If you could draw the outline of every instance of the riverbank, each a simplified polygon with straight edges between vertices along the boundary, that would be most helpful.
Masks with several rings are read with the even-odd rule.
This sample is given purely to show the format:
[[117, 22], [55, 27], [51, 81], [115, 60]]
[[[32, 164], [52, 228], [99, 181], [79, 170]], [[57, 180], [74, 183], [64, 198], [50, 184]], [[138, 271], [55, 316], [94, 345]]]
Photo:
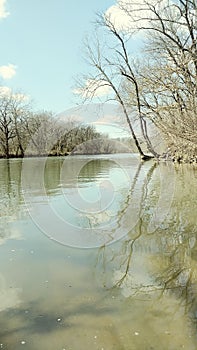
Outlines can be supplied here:
[[[187, 154], [183, 154], [180, 152], [174, 152], [174, 154], [173, 154], [169, 151], [162, 153], [158, 158], [154, 158], [154, 156], [148, 156], [148, 158], [141, 158], [142, 161], [146, 161], [152, 159], [161, 162], [169, 162], [187, 164], [197, 164], [197, 155], [193, 155], [189, 156]], [[81, 155], [86, 156], [84, 155], [90, 156], [106, 154], [110, 155], [115, 154], [119, 154], [117, 153], [96, 153], [98, 154], [92, 153], [82, 154], [69, 152], [71, 153], [53, 154], [30, 154], [22, 156], [23, 155], [10, 155], [9, 158], [6, 157], [2, 155], [0, 155], [0, 159], [14, 159], [32, 158], [55, 157], [59, 158], [60, 157], [66, 157], [70, 155], [75, 156]], [[134, 152], [125, 152], [125, 154], [127, 153], [129, 154]]]
[[[148, 152], [144, 151], [144, 157], [142, 156], [140, 160], [145, 161], [153, 159], [164, 162], [164, 161], [171, 162], [191, 164], [197, 164], [197, 146], [192, 148], [190, 147], [179, 147], [178, 149], [174, 146], [168, 148], [166, 152], [161, 153], [158, 158], [156, 158]], [[0, 153], [0, 159], [19, 159], [25, 158], [46, 157], [63, 157], [71, 155], [74, 156], [81, 155], [86, 156], [92, 155], [92, 156], [96, 155], [109, 154], [107, 155], [114, 154], [131, 154], [136, 153], [137, 155], [137, 150], [130, 150], [127, 147], [125, 151], [121, 149], [121, 152], [114, 151], [108, 152], [97, 152], [93, 151], [85, 152], [81, 152], [78, 150], [74, 150], [71, 152], [59, 152], [41, 153], [43, 154], [35, 153], [31, 153], [27, 154], [26, 152], [24, 156], [20, 154], [18, 155], [14, 154], [10, 154], [8, 158], [4, 155]]]
[[197, 151], [196, 151], [193, 149], [189, 149], [188, 152], [185, 152], [185, 149], [179, 148], [178, 149], [172, 148], [173, 149], [168, 149], [166, 153], [165, 151], [159, 158], [159, 160], [176, 162], [179, 163], [195, 164], [196, 163], [197, 165]]

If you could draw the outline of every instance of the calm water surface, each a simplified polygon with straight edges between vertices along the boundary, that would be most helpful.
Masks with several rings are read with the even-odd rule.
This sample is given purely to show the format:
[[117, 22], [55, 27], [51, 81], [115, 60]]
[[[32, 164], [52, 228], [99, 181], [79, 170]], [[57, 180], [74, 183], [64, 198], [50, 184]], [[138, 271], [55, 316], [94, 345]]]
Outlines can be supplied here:
[[182, 349], [197, 350], [197, 229], [196, 225], [197, 203], [197, 169], [189, 165], [155, 164], [151, 162], [140, 165], [135, 155], [116, 155], [114, 156], [79, 156], [60, 158], [13, 160], [0, 160], [0, 348], [10, 350], [72, 350], [175, 350]]

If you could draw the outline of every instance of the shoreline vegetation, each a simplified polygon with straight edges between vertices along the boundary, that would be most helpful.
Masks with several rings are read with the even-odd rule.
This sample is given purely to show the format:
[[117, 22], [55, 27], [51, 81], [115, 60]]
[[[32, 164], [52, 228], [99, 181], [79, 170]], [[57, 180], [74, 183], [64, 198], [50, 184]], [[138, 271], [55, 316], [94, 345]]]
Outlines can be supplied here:
[[0, 159], [32, 157], [44, 157], [76, 155], [93, 155], [104, 154], [127, 153], [138, 153], [141, 160], [146, 161], [153, 158], [157, 161], [170, 161], [180, 163], [197, 163], [197, 144], [189, 142], [187, 143], [180, 138], [175, 147], [174, 142], [170, 143], [159, 129], [152, 130], [151, 145], [155, 151], [155, 155], [151, 152], [143, 135], [137, 137], [138, 143], [142, 151], [141, 153], [136, 145], [136, 140], [131, 137], [127, 137], [111, 138], [106, 134], [98, 132], [94, 126], [79, 122], [72, 117], [59, 119], [54, 117], [51, 112], [44, 112], [36, 113], [30, 112], [28, 107], [19, 101], [15, 101], [13, 96], [0, 96]]
[[[57, 157], [77, 156], [84, 155], [90, 156], [99, 155], [103, 155], [122, 154], [120, 153], [129, 154], [137, 154], [136, 149], [135, 151], [129, 150], [126, 151], [122, 150], [123, 151], [97, 152], [91, 151], [87, 153], [79, 152], [76, 151], [72, 152], [54, 153], [56, 152], [48, 153], [40, 153], [28, 154], [20, 155], [10, 154], [8, 159], [5, 155], [0, 154], [0, 160], [3, 159], [7, 160], [12, 159], [36, 158]], [[147, 158], [141, 157], [140, 156], [141, 161], [154, 160], [158, 162], [171, 162], [179, 164], [193, 164], [193, 165], [197, 164], [197, 155], [193, 155], [193, 157], [188, 157], [187, 154], [182, 154], [178, 152], [176, 152], [173, 156], [169, 153], [165, 152], [158, 157], [160, 158], [154, 158], [151, 154], [147, 154]]]
[[[25, 105], [21, 111], [21, 102], [19, 105], [20, 109], [12, 109], [9, 103], [13, 102], [12, 99], [8, 101], [6, 96], [3, 99], [6, 106], [4, 110], [0, 108], [0, 155], [0, 159], [5, 159], [41, 157], [63, 157], [71, 155], [94, 155], [105, 154], [128, 153], [138, 153], [140, 161], [146, 161], [154, 158], [157, 161], [170, 161], [178, 163], [188, 163], [193, 164], [197, 163], [197, 146], [190, 143], [186, 144], [182, 142], [181, 147], [176, 147], [172, 144], [170, 145], [161, 132], [156, 130], [152, 130], [152, 135], [151, 142], [158, 155], [156, 158], [149, 150], [143, 136], [138, 136], [138, 141], [143, 153], [139, 153], [135, 140], [130, 137], [109, 138], [107, 134], [98, 132], [94, 126], [81, 123], [73, 118], [64, 118], [63, 119], [54, 118], [52, 112], [30, 113]], [[7, 119], [1, 117], [5, 114]]]
[[[55, 157], [66, 157], [71, 155], [74, 156], [85, 155], [89, 156], [100, 155], [119, 154], [117, 153], [96, 153], [98, 154], [92, 153], [88, 153], [90, 154], [69, 154], [55, 155], [51, 154], [47, 155], [44, 154], [40, 155], [41, 154], [34, 155], [20, 156], [16, 156], [12, 155], [8, 158], [5, 157], [0, 155], [0, 160], [18, 159], [31, 158], [36, 158]], [[197, 159], [191, 160], [193, 159], [189, 160], [180, 159], [180, 160], [173, 157], [163, 155], [158, 159], [156, 160], [155, 158], [151, 156], [146, 159], [141, 159], [142, 162], [145, 161], [153, 159], [154, 160], [158, 162], [171, 162], [179, 164], [186, 164], [197, 165]], [[131, 153], [132, 155], [132, 152], [127, 152], [128, 154]]]

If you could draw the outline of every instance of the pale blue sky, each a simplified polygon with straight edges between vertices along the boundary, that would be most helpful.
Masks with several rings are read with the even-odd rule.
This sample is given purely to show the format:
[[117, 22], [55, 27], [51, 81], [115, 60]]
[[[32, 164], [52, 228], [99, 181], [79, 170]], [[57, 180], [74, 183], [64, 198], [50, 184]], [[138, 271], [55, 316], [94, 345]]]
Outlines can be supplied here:
[[117, 2], [114, 0], [80, 0], [0, 0], [0, 15], [2, 11], [2, 3], [6, 4], [4, 10], [9, 11], [9, 16], [0, 19], [0, 39], [1, 45], [0, 68], [9, 64], [16, 66], [16, 74], [10, 79], [3, 79], [1, 73], [0, 85], [10, 87], [16, 90], [20, 90], [24, 93], [29, 95], [34, 101], [34, 105], [36, 109], [44, 109], [59, 112], [74, 107], [75, 100], [73, 99], [71, 91], [74, 85], [74, 77], [83, 72], [88, 68], [82, 56], [83, 44], [84, 37], [93, 30], [93, 23], [96, 12], [104, 11]]

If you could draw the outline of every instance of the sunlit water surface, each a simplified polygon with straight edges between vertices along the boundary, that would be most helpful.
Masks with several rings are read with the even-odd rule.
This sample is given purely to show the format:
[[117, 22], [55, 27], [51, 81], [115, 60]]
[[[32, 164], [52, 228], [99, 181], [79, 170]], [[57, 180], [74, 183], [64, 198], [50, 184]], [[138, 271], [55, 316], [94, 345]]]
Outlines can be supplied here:
[[197, 314], [197, 243], [196, 239], [197, 187], [197, 169], [192, 166], [165, 164], [155, 165], [152, 161], [141, 165], [135, 155], [106, 156], [87, 157], [77, 156], [61, 158], [14, 160], [0, 160], [0, 189], [1, 193], [0, 212], [0, 348], [10, 350], [26, 349], [31, 350], [113, 350], [175, 350], [182, 349], [197, 350], [196, 322]]

